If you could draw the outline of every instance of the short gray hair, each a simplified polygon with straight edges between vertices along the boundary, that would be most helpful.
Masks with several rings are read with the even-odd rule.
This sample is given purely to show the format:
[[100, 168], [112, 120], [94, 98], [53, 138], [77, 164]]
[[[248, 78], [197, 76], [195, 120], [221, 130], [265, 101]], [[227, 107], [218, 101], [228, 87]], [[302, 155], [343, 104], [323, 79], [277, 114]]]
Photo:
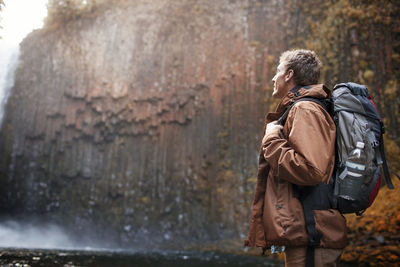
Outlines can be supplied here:
[[285, 72], [291, 69], [294, 71], [294, 82], [298, 85], [306, 85], [317, 84], [319, 80], [320, 76], [320, 71], [322, 64], [320, 60], [314, 51], [301, 49], [291, 50], [283, 52], [280, 58], [280, 63], [283, 63], [285, 67]]

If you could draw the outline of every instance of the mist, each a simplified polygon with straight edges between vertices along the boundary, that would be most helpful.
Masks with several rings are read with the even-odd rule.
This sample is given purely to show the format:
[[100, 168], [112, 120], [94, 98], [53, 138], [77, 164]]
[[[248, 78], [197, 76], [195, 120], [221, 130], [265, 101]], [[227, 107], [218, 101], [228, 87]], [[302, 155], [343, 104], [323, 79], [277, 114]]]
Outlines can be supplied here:
[[64, 230], [57, 226], [52, 224], [34, 225], [27, 223], [19, 223], [15, 221], [8, 221], [0, 223], [0, 247], [29, 248], [56, 249], [70, 249], [79, 247], [78, 243], [73, 241]]

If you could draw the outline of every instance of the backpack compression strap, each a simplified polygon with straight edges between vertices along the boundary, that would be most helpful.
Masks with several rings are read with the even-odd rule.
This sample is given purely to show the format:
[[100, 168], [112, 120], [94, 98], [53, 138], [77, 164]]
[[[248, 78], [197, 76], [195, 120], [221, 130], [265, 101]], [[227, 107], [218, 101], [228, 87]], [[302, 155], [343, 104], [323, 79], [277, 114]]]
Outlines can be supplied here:
[[[381, 134], [379, 142], [380, 144], [379, 146], [380, 152], [382, 159], [383, 162], [382, 167], [384, 174], [387, 186], [390, 189], [394, 189], [394, 186], [391, 180], [389, 169], [386, 158], [385, 153], [383, 137]], [[396, 173], [396, 175], [400, 180], [400, 178]]]

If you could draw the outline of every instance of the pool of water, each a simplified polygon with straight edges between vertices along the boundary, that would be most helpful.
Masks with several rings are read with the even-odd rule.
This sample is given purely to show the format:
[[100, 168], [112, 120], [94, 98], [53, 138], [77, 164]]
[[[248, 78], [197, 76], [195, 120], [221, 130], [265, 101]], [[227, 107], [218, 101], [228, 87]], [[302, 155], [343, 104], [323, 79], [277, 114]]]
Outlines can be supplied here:
[[139, 251], [117, 250], [94, 250], [90, 249], [82, 250], [55, 250], [8, 248], [2, 248], [0, 254], [0, 265], [14, 267], [47, 266], [63, 266], [68, 267], [77, 266], [116, 267], [130, 266], [131, 267], [181, 267], [185, 266], [196, 267], [204, 266], [211, 267], [220, 267], [224, 266], [235, 267], [250, 267], [272, 266], [270, 267], [284, 266], [284, 263], [266, 257], [241, 255], [236, 255], [212, 252], [176, 251]]

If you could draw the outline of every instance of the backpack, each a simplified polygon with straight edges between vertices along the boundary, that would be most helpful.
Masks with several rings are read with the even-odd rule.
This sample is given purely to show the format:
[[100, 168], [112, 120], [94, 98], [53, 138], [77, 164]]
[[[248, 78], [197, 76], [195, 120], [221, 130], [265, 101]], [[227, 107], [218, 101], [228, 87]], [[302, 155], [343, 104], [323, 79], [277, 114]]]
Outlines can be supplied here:
[[[383, 139], [384, 129], [383, 123], [366, 87], [358, 84], [349, 82], [335, 85], [330, 99], [319, 99], [308, 97], [300, 98], [289, 106], [278, 121], [283, 126], [291, 109], [299, 101], [312, 101], [322, 106], [333, 117], [336, 127], [335, 162], [334, 172], [328, 184], [321, 183], [315, 186], [306, 186], [300, 187], [293, 184], [293, 195], [299, 199], [303, 207], [307, 234], [309, 240], [306, 252], [306, 266], [314, 266], [314, 249], [319, 246], [322, 235], [316, 230], [314, 214], [314, 210], [336, 209], [343, 213], [355, 213], [360, 216], [373, 202], [379, 190], [381, 183], [380, 167], [382, 167], [387, 185], [390, 189], [394, 188], [390, 177], [388, 165], [386, 159]], [[354, 169], [354, 164], [348, 164], [349, 155], [356, 147], [358, 141], [364, 143], [363, 153], [365, 153], [365, 170]]]
[[[317, 195], [313, 200], [320, 202], [313, 204], [314, 209], [325, 209], [334, 208], [338, 210], [343, 214], [350, 213], [362, 214], [373, 202], [379, 190], [381, 183], [380, 167], [382, 166], [387, 186], [392, 190], [394, 187], [390, 177], [389, 170], [386, 159], [383, 139], [384, 129], [383, 123], [367, 89], [365, 86], [350, 82], [335, 85], [330, 99], [319, 99], [308, 97], [301, 98], [289, 106], [279, 120], [279, 124], [284, 124], [291, 109], [295, 104], [301, 101], [312, 101], [322, 106], [332, 117], [336, 125], [335, 166], [332, 179], [328, 185], [322, 184], [315, 187], [307, 187], [297, 188], [294, 190], [297, 197], [301, 199], [306, 195]], [[365, 144], [363, 151], [366, 158], [365, 171], [360, 171], [347, 161], [350, 154], [356, 147], [357, 142], [361, 142]], [[329, 197], [324, 199], [324, 195]]]
[[[383, 136], [385, 129], [376, 107], [366, 87], [355, 83], [342, 83], [335, 86], [333, 90], [333, 94], [334, 118], [337, 129], [336, 145], [337, 165], [334, 196], [337, 201], [337, 209], [342, 213], [351, 213], [355, 212], [358, 215], [362, 214], [373, 202], [379, 190], [381, 183], [380, 166], [382, 166], [383, 171], [388, 188], [393, 189], [394, 187], [391, 180], [385, 154]], [[351, 164], [349, 164], [348, 159], [351, 150], [355, 149], [354, 145], [359, 141], [365, 144], [364, 150], [366, 157], [366, 168], [363, 173], [359, 178], [362, 181], [361, 186], [353, 186], [355, 181], [354, 176], [349, 175], [353, 170]], [[354, 191], [351, 194], [347, 194], [350, 190]], [[346, 195], [341, 193], [346, 191]]]

